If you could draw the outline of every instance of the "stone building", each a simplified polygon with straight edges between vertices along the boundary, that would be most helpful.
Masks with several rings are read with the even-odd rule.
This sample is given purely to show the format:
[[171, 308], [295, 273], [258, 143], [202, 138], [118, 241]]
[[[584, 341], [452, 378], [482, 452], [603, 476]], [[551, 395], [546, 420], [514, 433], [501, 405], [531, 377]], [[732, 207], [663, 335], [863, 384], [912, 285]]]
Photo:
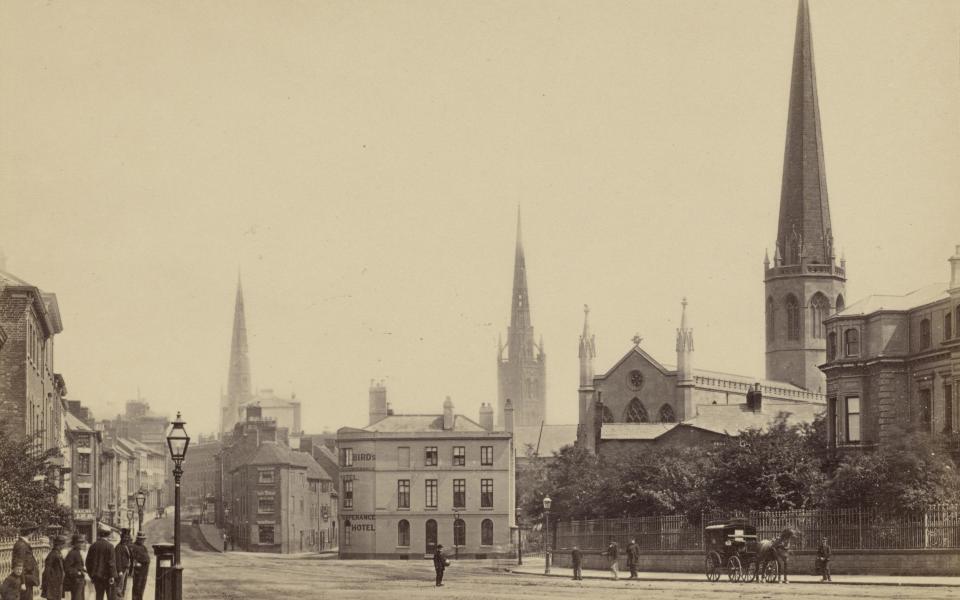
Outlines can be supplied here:
[[960, 295], [960, 244], [950, 259], [950, 283], [935, 283], [902, 296], [870, 296], [853, 304], [826, 320], [827, 358], [822, 368], [827, 378], [828, 414], [828, 444], [841, 449], [873, 448], [910, 427], [933, 433], [956, 433], [960, 430]]
[[85, 535], [88, 541], [95, 540], [101, 505], [100, 492], [100, 470], [102, 435], [100, 431], [95, 430], [73, 413], [65, 410], [64, 414], [65, 430], [65, 466], [64, 489], [70, 495], [67, 505], [72, 508], [75, 531]]
[[181, 479], [181, 496], [184, 506], [195, 507], [199, 510], [203, 508], [209, 496], [216, 498], [221, 497], [221, 452], [223, 447], [220, 440], [208, 440], [195, 445], [191, 444], [183, 465], [184, 473]]
[[371, 423], [363, 428], [344, 427], [337, 431], [340, 454], [340, 538], [339, 553], [341, 558], [422, 558], [431, 556], [439, 542], [443, 544], [450, 555], [479, 558], [508, 555], [511, 550], [511, 529], [515, 524], [515, 472], [512, 436], [513, 410], [510, 400], [504, 404], [504, 430], [495, 430], [492, 406], [482, 407], [479, 424], [455, 412], [449, 397], [441, 414], [372, 416], [386, 413], [385, 405], [371, 406]]
[[546, 358], [542, 338], [535, 344], [530, 311], [530, 300], [527, 282], [524, 251], [522, 243], [520, 214], [518, 210], [517, 232], [510, 323], [505, 346], [501, 339], [498, 343], [498, 402], [496, 416], [497, 427], [503, 427], [505, 401], [510, 398], [514, 407], [517, 427], [539, 426], [544, 422], [546, 415], [546, 385], [545, 366]]

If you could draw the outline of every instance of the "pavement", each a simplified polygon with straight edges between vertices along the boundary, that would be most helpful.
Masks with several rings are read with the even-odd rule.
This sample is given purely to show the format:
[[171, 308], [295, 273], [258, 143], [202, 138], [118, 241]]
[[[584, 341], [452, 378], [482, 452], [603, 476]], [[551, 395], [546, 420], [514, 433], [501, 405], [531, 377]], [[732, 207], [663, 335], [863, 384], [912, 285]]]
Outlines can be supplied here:
[[[960, 576], [903, 576], [865, 575], [834, 575], [831, 583], [822, 583], [819, 575], [790, 575], [790, 584], [812, 584], [826, 586], [849, 585], [933, 587], [960, 587]], [[524, 557], [524, 565], [515, 565], [509, 570], [516, 574], [572, 579], [573, 575], [572, 569], [552, 566], [550, 575], [544, 574], [544, 559], [535, 557]], [[638, 581], [687, 582], [706, 583], [706, 576], [701, 573], [646, 572], [638, 572]], [[611, 573], [605, 570], [591, 570], [583, 569], [582, 574], [584, 580], [602, 580], [613, 581]], [[629, 572], [620, 571], [620, 581], [629, 581]], [[739, 584], [740, 585], [754, 585], [760, 588], [774, 586], [774, 584], [753, 584]], [[717, 584], [730, 584], [725, 576]]]

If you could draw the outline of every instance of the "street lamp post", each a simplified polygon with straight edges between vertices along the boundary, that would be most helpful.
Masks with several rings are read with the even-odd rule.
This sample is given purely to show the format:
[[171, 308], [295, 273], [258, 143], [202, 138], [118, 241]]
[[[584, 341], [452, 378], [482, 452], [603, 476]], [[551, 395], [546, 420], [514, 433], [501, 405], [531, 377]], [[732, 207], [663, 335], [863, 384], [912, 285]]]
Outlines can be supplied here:
[[137, 533], [141, 532], [143, 527], [143, 519], [144, 511], [146, 500], [146, 495], [141, 487], [135, 496], [135, 500], [138, 514], [138, 524]]
[[182, 464], [186, 454], [190, 439], [184, 428], [185, 423], [181, 418], [179, 411], [167, 437], [170, 454], [174, 464], [173, 474], [175, 479], [174, 518], [174, 565], [172, 570], [173, 586], [173, 600], [182, 600], [182, 571], [180, 547], [180, 508], [181, 478], [183, 473]]
[[551, 563], [550, 542], [550, 527], [549, 523], [550, 509], [553, 502], [549, 496], [545, 496], [543, 500], [543, 506], [545, 513], [545, 574], [550, 574]]

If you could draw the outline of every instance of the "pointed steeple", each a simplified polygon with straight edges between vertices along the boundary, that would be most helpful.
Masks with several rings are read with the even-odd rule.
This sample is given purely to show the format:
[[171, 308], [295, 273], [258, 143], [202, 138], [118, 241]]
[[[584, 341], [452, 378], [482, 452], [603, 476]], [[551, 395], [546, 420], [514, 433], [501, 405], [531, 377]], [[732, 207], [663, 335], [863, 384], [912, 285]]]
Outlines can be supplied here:
[[238, 273], [237, 286], [229, 368], [225, 412], [223, 423], [224, 431], [230, 431], [238, 418], [240, 407], [252, 397], [250, 370], [242, 284]]
[[590, 331], [589, 322], [589, 314], [590, 310], [588, 305], [584, 305], [584, 317], [583, 330], [580, 337], [578, 354], [580, 361], [580, 387], [592, 387], [594, 376], [594, 361], [596, 354], [595, 338]]
[[809, 263], [830, 264], [833, 244], [825, 171], [823, 146], [814, 63], [809, 10], [807, 0], [800, 0], [797, 19], [789, 103], [777, 244], [777, 250], [782, 256], [784, 265], [800, 264], [802, 260]]
[[532, 355], [533, 351], [533, 329], [531, 325], [529, 299], [525, 266], [525, 259], [522, 241], [521, 226], [521, 213], [518, 205], [517, 220], [517, 229], [511, 312], [511, 319], [508, 343], [510, 358]]

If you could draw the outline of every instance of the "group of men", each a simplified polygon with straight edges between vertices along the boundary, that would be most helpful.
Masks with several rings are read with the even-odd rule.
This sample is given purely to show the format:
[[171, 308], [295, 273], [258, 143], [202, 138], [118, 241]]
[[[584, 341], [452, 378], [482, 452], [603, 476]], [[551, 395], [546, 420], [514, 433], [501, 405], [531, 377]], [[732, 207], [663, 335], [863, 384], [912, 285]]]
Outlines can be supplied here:
[[12, 571], [0, 586], [0, 600], [33, 600], [34, 587], [40, 587], [41, 597], [51, 600], [62, 600], [69, 592], [71, 600], [85, 600], [86, 577], [93, 582], [96, 600], [124, 600], [128, 587], [132, 589], [132, 600], [142, 600], [149, 571], [150, 556], [144, 544], [146, 538], [142, 531], [137, 534], [136, 543], [131, 543], [130, 530], [122, 529], [119, 543], [115, 546], [109, 542], [110, 529], [98, 530], [98, 540], [90, 546], [84, 560], [83, 553], [86, 543], [85, 535], [73, 533], [70, 552], [63, 556], [66, 537], [57, 535], [51, 538], [51, 549], [47, 556], [41, 574], [29, 538], [38, 531], [35, 523], [27, 522], [20, 526], [20, 537], [14, 544], [12, 556]]

